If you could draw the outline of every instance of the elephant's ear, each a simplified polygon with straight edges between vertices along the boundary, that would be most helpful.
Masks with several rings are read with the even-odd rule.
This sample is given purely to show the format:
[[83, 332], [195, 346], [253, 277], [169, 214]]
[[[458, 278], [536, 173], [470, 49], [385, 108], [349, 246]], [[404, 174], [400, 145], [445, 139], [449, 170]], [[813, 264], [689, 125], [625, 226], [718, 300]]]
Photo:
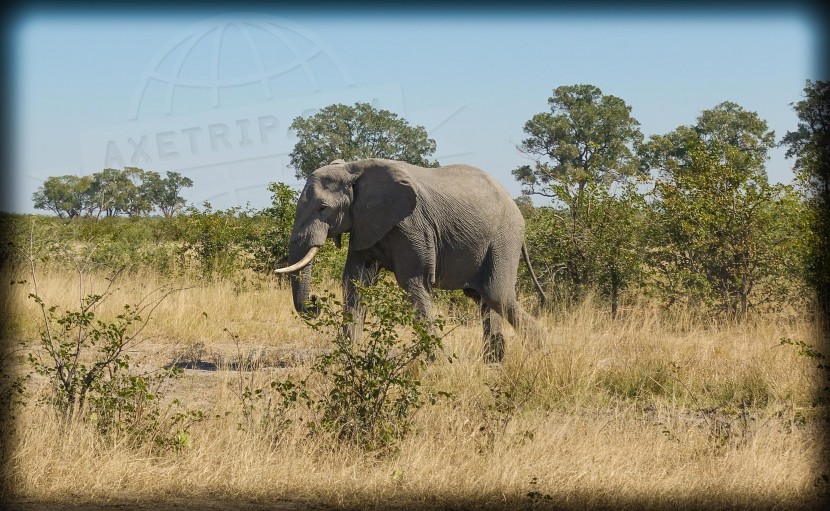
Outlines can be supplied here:
[[353, 187], [352, 226], [350, 240], [350, 249], [363, 250], [375, 244], [393, 228], [414, 211], [417, 200], [413, 184], [405, 169], [381, 160], [365, 160], [351, 164], [351, 172], [356, 176]]

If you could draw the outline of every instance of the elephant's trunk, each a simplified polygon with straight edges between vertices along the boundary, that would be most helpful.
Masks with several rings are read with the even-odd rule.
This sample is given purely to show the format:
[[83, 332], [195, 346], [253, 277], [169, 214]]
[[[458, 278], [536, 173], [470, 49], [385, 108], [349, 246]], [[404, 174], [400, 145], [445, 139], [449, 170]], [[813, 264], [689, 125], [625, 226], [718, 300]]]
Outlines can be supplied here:
[[313, 262], [311, 262], [296, 274], [291, 274], [291, 282], [293, 301], [294, 306], [296, 311], [302, 314], [312, 312], [308, 306], [310, 291], [311, 281]]
[[[311, 281], [313, 262], [314, 257], [319, 249], [319, 246], [313, 246], [309, 247], [305, 243], [293, 241], [289, 247], [289, 261], [298, 261], [289, 267], [294, 270], [290, 272], [293, 302], [296, 311], [302, 314], [311, 313], [317, 313], [313, 308], [308, 306], [308, 301], [310, 297]], [[310, 301], [314, 302], [316, 298], [312, 296]]]
[[[308, 307], [309, 295], [311, 284], [313, 261], [318, 251], [326, 241], [329, 226], [308, 212], [308, 208], [300, 207], [304, 204], [301, 197], [301, 204], [298, 204], [294, 228], [292, 230], [291, 241], [289, 245], [288, 261], [293, 264], [278, 271], [290, 274], [294, 307], [296, 311], [302, 314], [314, 314], [318, 312], [314, 306]], [[316, 302], [316, 297], [311, 296], [311, 303]]]

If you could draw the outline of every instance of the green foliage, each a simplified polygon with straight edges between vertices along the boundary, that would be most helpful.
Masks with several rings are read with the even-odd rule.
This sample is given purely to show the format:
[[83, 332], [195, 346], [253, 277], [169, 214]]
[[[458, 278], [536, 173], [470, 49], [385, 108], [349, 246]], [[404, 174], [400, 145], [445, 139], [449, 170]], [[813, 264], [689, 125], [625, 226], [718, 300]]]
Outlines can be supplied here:
[[280, 182], [268, 184], [268, 190], [272, 193], [270, 206], [260, 211], [257, 216], [259, 221], [253, 225], [245, 244], [253, 256], [252, 266], [257, 271], [265, 273], [271, 272], [279, 264], [286, 262], [299, 192]]
[[800, 205], [788, 186], [768, 184], [764, 167], [767, 151], [774, 146], [774, 135], [754, 112], [747, 112], [737, 105], [727, 102], [702, 113], [695, 126], [681, 127], [667, 135], [655, 136], [643, 147], [644, 161], [647, 167], [658, 169], [660, 177], [652, 193], [650, 219], [650, 265], [655, 273], [655, 282], [670, 299], [681, 298], [706, 305], [732, 316], [745, 316], [749, 310], [793, 295], [792, 282], [798, 282], [799, 259], [803, 251], [804, 223]]
[[[16, 265], [26, 261], [19, 256], [29, 248], [29, 239], [32, 234], [37, 241], [33, 248], [40, 263], [75, 271], [81, 263], [97, 271], [128, 273], [149, 270], [170, 277], [185, 275], [207, 278], [233, 279], [242, 290], [250, 283], [272, 274], [274, 268], [282, 264], [287, 254], [298, 193], [282, 183], [271, 183], [272, 205], [260, 210], [236, 207], [215, 211], [208, 202], [201, 209], [191, 206], [173, 217], [104, 217], [100, 219], [82, 217], [70, 222], [51, 216], [1, 214], [4, 228], [0, 234], [0, 263]], [[339, 281], [345, 261], [346, 248], [337, 249], [331, 242], [322, 247], [315, 261], [315, 279]], [[348, 247], [348, 234], [343, 237], [344, 246]]]
[[[603, 94], [599, 88], [588, 84], [557, 87], [548, 101], [551, 111], [535, 115], [523, 128], [529, 136], [518, 148], [535, 161], [534, 166], [526, 165], [513, 170], [513, 176], [522, 183], [526, 195], [536, 194], [553, 199], [554, 209], [535, 212], [525, 203], [525, 214], [528, 218], [528, 243], [535, 260], [541, 255], [541, 266], [550, 281], [556, 282], [553, 297], [571, 302], [581, 299], [589, 289], [597, 289], [610, 300], [612, 312], [616, 314], [620, 291], [638, 278], [640, 252], [638, 230], [642, 200], [635, 185], [639, 182], [638, 160], [632, 148], [643, 140], [636, 120], [630, 114], [632, 108], [619, 98]], [[613, 189], [613, 183], [620, 184], [620, 189]]]
[[787, 157], [795, 157], [794, 169], [799, 187], [806, 204], [809, 234], [805, 253], [806, 261], [805, 268], [808, 280], [816, 291], [819, 305], [823, 311], [826, 325], [830, 325], [830, 121], [830, 82], [808, 80], [804, 89], [804, 99], [792, 105], [799, 119], [797, 131], [786, 133], [781, 143], [788, 146]]
[[432, 332], [443, 329], [444, 323], [440, 318], [429, 324], [422, 322], [406, 300], [404, 291], [393, 283], [382, 281], [375, 287], [358, 287], [362, 304], [368, 312], [360, 338], [352, 341], [346, 333], [356, 322], [330, 292], [317, 301], [320, 313], [316, 318], [303, 318], [309, 328], [332, 339], [331, 350], [316, 359], [311, 375], [297, 382], [291, 379], [273, 382], [272, 388], [278, 392], [286, 404], [298, 402], [305, 405], [315, 416], [309, 423], [312, 433], [331, 432], [341, 439], [370, 450], [385, 448], [411, 430], [413, 413], [427, 402], [434, 402], [440, 396], [450, 396], [445, 392], [423, 391], [419, 374], [426, 362], [435, 360], [441, 349], [441, 338]]
[[173, 275], [183, 271], [178, 230], [174, 219], [152, 218], [105, 218], [98, 221], [92, 218], [79, 218], [72, 222], [65, 222], [58, 218], [39, 215], [9, 215], [4, 217], [3, 244], [0, 248], [0, 258], [4, 264], [12, 266], [29, 263], [26, 256], [30, 251], [34, 259], [40, 263], [52, 267], [77, 271], [83, 267], [85, 271], [118, 272], [129, 273], [141, 270], [153, 270], [165, 275]]
[[550, 111], [538, 114], [525, 123], [524, 130], [529, 137], [520, 144], [519, 150], [534, 160], [534, 166], [526, 165], [513, 170], [513, 174], [529, 194], [536, 194], [570, 202], [578, 198], [588, 182], [607, 184], [637, 174], [638, 163], [632, 147], [643, 139], [638, 127], [640, 123], [630, 115], [631, 107], [618, 97], [603, 94], [598, 87], [591, 85], [558, 86], [548, 100]]
[[337, 159], [348, 161], [366, 158], [387, 158], [424, 166], [437, 166], [437, 162], [428, 159], [437, 150], [435, 141], [429, 138], [425, 129], [420, 126], [410, 126], [407, 121], [386, 110], [379, 110], [366, 103], [357, 103], [353, 106], [338, 104], [329, 105], [308, 118], [296, 117], [290, 127], [297, 132], [298, 141], [289, 157], [299, 179], [305, 179], [315, 170]]
[[87, 208], [90, 200], [87, 191], [91, 187], [92, 179], [88, 177], [80, 177], [72, 175], [48, 177], [43, 184], [33, 195], [34, 208], [52, 211], [61, 218], [65, 215], [70, 218], [78, 216]]
[[147, 200], [133, 180], [142, 180], [144, 171], [137, 168], [126, 168], [122, 171], [108, 168], [100, 172], [93, 174], [89, 189], [84, 191], [88, 196], [88, 215], [92, 215], [93, 211], [97, 209], [97, 216], [104, 214], [109, 217], [125, 213], [132, 215], [138, 215], [149, 211], [149, 205]]
[[180, 196], [181, 191], [186, 187], [192, 187], [193, 183], [191, 179], [183, 176], [176, 172], [170, 172], [168, 171], [165, 178], [161, 178], [159, 174], [155, 172], [147, 172], [145, 182], [143, 183], [144, 193], [149, 204], [158, 209], [166, 217], [170, 217], [174, 215], [184, 207], [186, 201]]
[[[32, 291], [29, 295], [39, 310], [39, 339], [31, 350], [25, 341], [28, 362], [34, 372], [46, 378], [50, 392], [41, 400], [53, 407], [64, 420], [85, 420], [93, 424], [102, 437], [114, 441], [126, 441], [134, 445], [148, 444], [164, 448], [177, 448], [186, 432], [182, 428], [204, 416], [199, 412], [180, 412], [170, 415], [170, 407], [164, 413], [160, 407], [160, 389], [167, 381], [177, 377], [182, 370], [174, 368], [150, 372], [138, 370], [138, 365], [131, 360], [130, 353], [141, 341], [141, 334], [153, 311], [175, 290], [160, 288], [149, 293], [135, 305], [126, 304], [115, 317], [101, 318], [97, 312], [114, 291], [113, 286], [123, 267], [111, 271], [106, 288], [100, 293], [84, 291], [92, 274], [106, 271], [109, 261], [95, 261], [97, 245], [90, 247], [65, 242], [58, 236], [48, 236], [50, 219], [32, 220], [30, 224], [28, 245], [15, 247], [18, 255], [28, 263]], [[47, 304], [40, 295], [36, 270], [37, 264], [57, 258], [63, 267], [71, 267], [77, 277], [79, 301], [76, 308], [66, 308]]]
[[[180, 257], [187, 261], [192, 261], [202, 276], [208, 278], [243, 278], [245, 270], [252, 270], [261, 275], [271, 275], [275, 268], [286, 262], [296, 206], [298, 192], [281, 183], [270, 183], [269, 188], [272, 192], [272, 205], [262, 210], [234, 207], [224, 210], [214, 210], [206, 201], [201, 210], [193, 206], [186, 208], [183, 214], [175, 219], [176, 230], [175, 238], [182, 242], [178, 251]], [[346, 248], [338, 249], [331, 243], [325, 243], [315, 259], [315, 279], [340, 280], [346, 257]], [[348, 247], [348, 234], [344, 239], [344, 245]]]
[[102, 437], [113, 442], [123, 440], [134, 446], [151, 445], [155, 448], [164, 450], [171, 449], [178, 451], [190, 446], [189, 428], [195, 423], [206, 419], [206, 415], [200, 410], [181, 410], [181, 402], [174, 399], [164, 407], [161, 402], [165, 385], [180, 376], [183, 371], [179, 368], [166, 368], [154, 373], [131, 374], [128, 366], [108, 373], [106, 378], [101, 378], [96, 380], [89, 394], [89, 405], [84, 414], [86, 420], [93, 424]]
[[41, 310], [40, 337], [37, 349], [29, 354], [28, 361], [36, 373], [47, 378], [52, 392], [46, 399], [65, 420], [83, 419], [92, 423], [103, 437], [112, 441], [126, 440], [133, 445], [151, 444], [164, 448], [179, 448], [189, 425], [204, 418], [203, 413], [196, 411], [179, 412], [171, 415], [160, 408], [160, 389], [168, 381], [182, 374], [179, 368], [162, 369], [155, 372], [137, 372], [128, 352], [140, 342], [140, 334], [151, 313], [172, 291], [162, 292], [160, 297], [137, 305], [125, 305], [119, 315], [109, 320], [100, 319], [95, 311], [111, 293], [110, 287], [101, 294], [88, 294], [81, 300], [78, 309], [63, 309], [55, 305], [49, 306], [38, 296], [34, 266], [32, 276], [35, 292], [29, 295]]
[[34, 208], [52, 211], [62, 218], [65, 214], [69, 218], [84, 216], [99, 218], [103, 215], [109, 217], [125, 214], [132, 217], [146, 215], [157, 208], [166, 217], [172, 216], [184, 206], [185, 202], [179, 195], [184, 188], [193, 186], [192, 180], [175, 172], [167, 172], [164, 179], [156, 172], [148, 171], [135, 167], [127, 167], [122, 170], [108, 168], [88, 176], [81, 177], [70, 175], [47, 178], [44, 183], [33, 195]]
[[[555, 302], [567, 304], [577, 304], [589, 290], [596, 291], [610, 303], [612, 314], [616, 315], [622, 291], [628, 287], [642, 283], [642, 258], [644, 211], [645, 201], [633, 183], [621, 184], [614, 193], [607, 187], [588, 181], [577, 200], [570, 201], [564, 210], [547, 207], [525, 208], [526, 240], [536, 271], [542, 282], [546, 282]], [[525, 289], [532, 290], [532, 281], [522, 265], [522, 284]]]
[[193, 206], [188, 207], [181, 219], [182, 253], [184, 257], [194, 257], [199, 264], [203, 276], [210, 277], [214, 275], [229, 277], [246, 267], [249, 256], [245, 249], [245, 241], [248, 235], [252, 217], [251, 211], [236, 207], [225, 210], [213, 210], [210, 203], [204, 201], [202, 211]]
[[340, 282], [348, 253], [348, 248], [350, 240], [350, 235], [346, 232], [341, 239], [342, 246], [338, 249], [331, 240], [327, 240], [314, 259], [314, 271], [312, 274], [312, 281], [315, 286], [327, 282]]
[[[774, 134], [756, 114], [728, 101], [701, 113], [695, 126], [682, 126], [669, 134], [654, 136], [645, 145], [626, 104], [590, 85], [557, 87], [549, 100], [551, 112], [536, 115], [524, 127], [529, 136], [519, 148], [535, 160], [534, 166], [524, 166], [512, 171], [527, 193], [553, 198], [553, 208], [533, 208], [523, 202], [528, 245], [543, 278], [553, 285], [552, 296], [566, 302], [579, 299], [590, 289], [609, 299], [615, 314], [621, 290], [634, 285], [651, 285], [671, 304], [679, 299], [734, 316], [745, 316], [749, 310], [781, 303], [799, 295], [805, 256], [815, 237], [810, 235], [811, 215], [789, 186], [768, 184], [764, 166], [769, 149], [775, 146]], [[805, 169], [816, 156], [805, 144], [815, 123], [802, 125], [799, 132], [788, 137], [792, 154], [805, 153], [800, 162]], [[639, 191], [641, 171], [658, 171], [658, 179], [652, 192], [645, 198]], [[806, 115], [819, 109], [813, 94], [811, 108], [799, 103], [799, 111]], [[814, 256], [809, 261], [824, 261]]]

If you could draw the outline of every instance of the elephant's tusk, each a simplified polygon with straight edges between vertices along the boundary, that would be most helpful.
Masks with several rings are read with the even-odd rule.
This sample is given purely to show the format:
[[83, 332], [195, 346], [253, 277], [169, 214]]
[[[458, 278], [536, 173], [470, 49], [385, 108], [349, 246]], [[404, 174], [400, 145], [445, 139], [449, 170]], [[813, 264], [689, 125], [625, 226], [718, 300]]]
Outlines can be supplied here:
[[273, 270], [276, 273], [287, 273], [299, 270], [305, 267], [312, 261], [319, 249], [320, 248], [316, 246], [311, 248], [303, 258], [299, 261], [287, 267], [282, 268]]

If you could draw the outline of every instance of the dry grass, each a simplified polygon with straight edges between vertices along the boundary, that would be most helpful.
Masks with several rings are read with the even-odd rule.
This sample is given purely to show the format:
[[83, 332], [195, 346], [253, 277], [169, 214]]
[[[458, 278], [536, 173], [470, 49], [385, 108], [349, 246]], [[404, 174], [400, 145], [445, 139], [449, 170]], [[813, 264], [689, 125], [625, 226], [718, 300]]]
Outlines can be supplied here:
[[[20, 412], [7, 469], [16, 498], [29, 502], [129, 502], [135, 508], [173, 502], [182, 507], [206, 507], [232, 501], [240, 507], [298, 508], [308, 506], [381, 509], [650, 507], [808, 508], [828, 491], [821, 479], [827, 436], [818, 417], [826, 417], [826, 409], [812, 406], [826, 381], [814, 362], [779, 342], [782, 337], [803, 340], [830, 355], [830, 349], [807, 320], [767, 316], [744, 324], [702, 325], [687, 318], [668, 318], [644, 304], [613, 322], [591, 302], [560, 317], [541, 318], [551, 336], [537, 351], [521, 345], [509, 329], [506, 361], [496, 368], [482, 363], [478, 325], [458, 326], [446, 336], [445, 350], [459, 355], [452, 364], [442, 360], [425, 369], [424, 384], [455, 393], [455, 398], [418, 411], [415, 431], [385, 454], [367, 454], [325, 438], [309, 438], [301, 424], [281, 431], [241, 429], [240, 383], [264, 384], [272, 379], [309, 370], [310, 353], [326, 344], [292, 313], [290, 292], [271, 282], [237, 293], [230, 283], [217, 283], [189, 288], [169, 296], [157, 310], [146, 331], [146, 340], [135, 354], [145, 365], [160, 366], [179, 359], [213, 363], [208, 370], [187, 370], [167, 394], [218, 417], [193, 425], [191, 447], [163, 454], [102, 442], [85, 423], [62, 425], [47, 407], [34, 405], [38, 380], [33, 380], [28, 406]], [[15, 285], [2, 305], [4, 315], [13, 311], [12, 332], [20, 338], [36, 338], [36, 316], [27, 285]], [[78, 278], [54, 272], [40, 278], [41, 293], [47, 303], [74, 305], [78, 298]], [[146, 275], [122, 286], [98, 312], [105, 317], [163, 284], [156, 276]], [[248, 363], [243, 367], [227, 362], [240, 354]], [[103, 280], [92, 280], [87, 289], [101, 288]], [[238, 345], [224, 329], [238, 335]]]

